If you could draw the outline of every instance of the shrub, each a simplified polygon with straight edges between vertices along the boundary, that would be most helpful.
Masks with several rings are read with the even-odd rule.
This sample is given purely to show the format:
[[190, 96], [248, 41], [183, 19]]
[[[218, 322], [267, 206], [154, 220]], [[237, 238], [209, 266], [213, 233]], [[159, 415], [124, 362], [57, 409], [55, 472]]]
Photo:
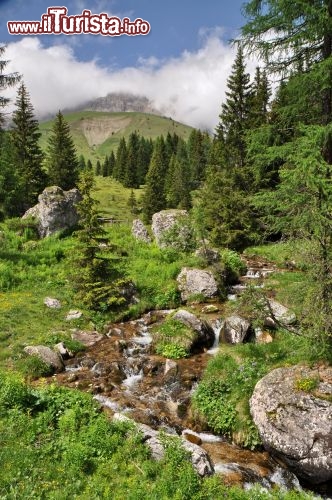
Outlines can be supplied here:
[[311, 392], [315, 390], [318, 386], [319, 382], [319, 378], [317, 377], [309, 377], [305, 378], [305, 377], [299, 379], [295, 381], [295, 389], [301, 391], [307, 392]]
[[227, 282], [231, 284], [237, 281], [240, 276], [246, 272], [246, 267], [239, 254], [232, 250], [226, 249], [221, 250], [221, 260], [225, 268], [226, 278]]
[[50, 366], [37, 356], [29, 356], [25, 358], [18, 363], [18, 367], [22, 374], [26, 377], [31, 379], [35, 379], [52, 375], [54, 371]]
[[179, 321], [172, 318], [167, 318], [165, 322], [160, 326], [156, 327], [154, 331], [154, 335], [156, 346], [156, 352], [164, 356], [176, 359], [188, 356], [190, 347], [194, 334], [192, 330]]
[[166, 358], [174, 359], [178, 359], [182, 358], [187, 357], [189, 353], [187, 349], [182, 346], [175, 343], [171, 344], [161, 344], [156, 347], [156, 352]]

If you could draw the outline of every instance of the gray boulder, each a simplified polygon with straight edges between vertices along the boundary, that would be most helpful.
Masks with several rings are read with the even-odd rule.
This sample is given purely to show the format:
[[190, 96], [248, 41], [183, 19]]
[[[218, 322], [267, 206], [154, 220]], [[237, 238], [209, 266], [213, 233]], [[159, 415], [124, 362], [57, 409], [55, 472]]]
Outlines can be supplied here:
[[[163, 239], [167, 233], [173, 226], [179, 222], [184, 219], [188, 219], [188, 212], [185, 210], [181, 210], [173, 209], [171, 210], [164, 210], [154, 214], [152, 218], [152, 226], [151, 226], [156, 242], [159, 247], [165, 247], [167, 246]], [[183, 236], [184, 241], [187, 237], [186, 233], [185, 226], [182, 230]]]
[[133, 222], [132, 227], [132, 234], [136, 240], [142, 241], [146, 243], [150, 243], [151, 239], [145, 226], [141, 220], [136, 218]]
[[40, 237], [44, 238], [57, 232], [58, 231], [70, 228], [74, 226], [78, 223], [79, 217], [76, 208], [76, 204], [82, 199], [79, 191], [75, 188], [69, 191], [63, 191], [59, 186], [52, 186], [44, 189], [43, 193], [39, 195], [38, 199], [39, 203], [27, 211], [22, 218], [32, 217], [36, 219], [38, 223], [38, 230]]
[[267, 307], [267, 316], [265, 319], [264, 325], [271, 328], [276, 328], [279, 324], [287, 326], [293, 325], [296, 321], [296, 317], [294, 313], [290, 312], [289, 309], [273, 299], [269, 299]]
[[[250, 407], [252, 415], [266, 449], [273, 455], [282, 460], [298, 476], [314, 484], [318, 484], [332, 479], [332, 404], [329, 399], [332, 393], [332, 367], [320, 367], [319, 371], [298, 365], [293, 367], [288, 367], [275, 369], [257, 383], [250, 401]], [[301, 390], [300, 380], [317, 380], [317, 388], [309, 393]]]
[[212, 327], [208, 322], [198, 319], [195, 315], [191, 313], [186, 310], [178, 310], [172, 318], [180, 322], [189, 328], [195, 333], [191, 341], [190, 350], [197, 346], [211, 347], [213, 345], [215, 334]]
[[24, 348], [24, 352], [31, 356], [35, 356], [39, 357], [42, 361], [56, 372], [60, 372], [64, 370], [64, 365], [63, 360], [61, 356], [58, 352], [54, 352], [53, 350], [48, 347], [40, 345], [35, 346], [28, 346]]
[[192, 269], [185, 267], [181, 271], [177, 278], [178, 286], [181, 293], [181, 297], [183, 301], [187, 301], [191, 296], [196, 295], [201, 295], [205, 298], [210, 298], [215, 297], [218, 293], [218, 285], [216, 280], [212, 272], [206, 270], [196, 269]]
[[57, 299], [49, 297], [46, 297], [44, 300], [44, 305], [45, 303], [46, 307], [53, 309], [60, 309], [61, 307], [61, 302]]
[[238, 344], [243, 342], [248, 339], [251, 333], [251, 325], [249, 321], [237, 315], [233, 315], [227, 318], [226, 318], [224, 322], [220, 332], [222, 341], [226, 343], [234, 344]]

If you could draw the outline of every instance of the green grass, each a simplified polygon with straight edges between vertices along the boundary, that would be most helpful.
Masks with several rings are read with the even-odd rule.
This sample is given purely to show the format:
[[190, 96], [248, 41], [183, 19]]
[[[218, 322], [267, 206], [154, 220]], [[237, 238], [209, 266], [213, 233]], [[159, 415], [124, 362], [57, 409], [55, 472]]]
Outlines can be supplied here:
[[[84, 155], [86, 159], [90, 158], [94, 165], [97, 160], [101, 160], [113, 150], [116, 150], [122, 136], [128, 140], [131, 133], [135, 131], [146, 138], [152, 138], [153, 140], [160, 135], [166, 136], [168, 132], [175, 133], [187, 141], [192, 128], [168, 118], [155, 115], [136, 112], [114, 113], [106, 112], [82, 111], [65, 114], [65, 118], [69, 123], [73, 140], [79, 153]], [[42, 134], [40, 142], [42, 149], [46, 150], [47, 144], [47, 140], [52, 128], [52, 121], [49, 121], [40, 123], [40, 130]], [[95, 144], [90, 142], [90, 146], [83, 128], [88, 119], [92, 126], [97, 127], [96, 140]], [[98, 128], [104, 133], [109, 127], [109, 137], [103, 136], [98, 137]], [[112, 125], [108, 125], [111, 118], [114, 121], [115, 131], [112, 132]], [[121, 125], [116, 125], [117, 120], [121, 120]], [[120, 130], [116, 129], [120, 126]]]
[[160, 435], [160, 440], [165, 451], [165, 457], [159, 462], [150, 459], [150, 453], [134, 425], [129, 422], [110, 422], [90, 395], [67, 389], [53, 386], [32, 388], [24, 384], [16, 375], [0, 373], [0, 459], [1, 463], [0, 486], [0, 497], [9, 500], [20, 498], [65, 500], [72, 498], [95, 500], [104, 498], [142, 500], [208, 500], [218, 498], [226, 498], [236, 500], [249, 499], [266, 500], [272, 498], [283, 500], [300, 499], [310, 499], [305, 493], [274, 491], [270, 494], [257, 488], [248, 492], [235, 487], [231, 488], [224, 486], [218, 477], [200, 478], [194, 470], [188, 458], [188, 453], [183, 450], [177, 438]]
[[[93, 316], [89, 311], [85, 311], [82, 319], [69, 322], [65, 320], [67, 312], [80, 306], [75, 300], [70, 279], [70, 254], [74, 246], [74, 241], [72, 237], [62, 239], [58, 236], [50, 237], [40, 241], [30, 240], [23, 234], [20, 236], [3, 225], [3, 239], [0, 251], [0, 263], [2, 271], [0, 282], [0, 366], [13, 367], [24, 357], [23, 349], [26, 345], [42, 343], [47, 345], [68, 339], [70, 335], [70, 328], [77, 327], [93, 328]], [[53, 297], [59, 299], [62, 305], [61, 309], [48, 309], [44, 304], [45, 297]]]
[[244, 255], [248, 257], [256, 256], [264, 258], [269, 261], [274, 263], [283, 269], [289, 263], [294, 261], [296, 269], [305, 270], [304, 254], [308, 249], [308, 242], [304, 240], [290, 240], [281, 242], [252, 247], [248, 247], [244, 252]]
[[[124, 187], [120, 183], [113, 178], [97, 176], [96, 179], [96, 186], [93, 193], [94, 198], [99, 202], [98, 211], [103, 217], [112, 217], [116, 220], [120, 220], [129, 223], [138, 216], [132, 214], [128, 205], [128, 200], [132, 190]], [[138, 206], [140, 203], [144, 190], [142, 189], [133, 189]]]

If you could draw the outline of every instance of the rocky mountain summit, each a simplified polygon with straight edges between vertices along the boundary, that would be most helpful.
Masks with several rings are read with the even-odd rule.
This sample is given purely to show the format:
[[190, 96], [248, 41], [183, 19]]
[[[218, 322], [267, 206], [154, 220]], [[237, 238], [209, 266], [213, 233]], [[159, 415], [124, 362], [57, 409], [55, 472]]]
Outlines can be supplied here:
[[117, 92], [119, 93], [109, 93], [104, 97], [100, 97], [89, 102], [81, 109], [87, 111], [110, 112], [140, 112], [145, 113], [160, 114], [153, 106], [152, 102], [147, 97], [128, 93]]

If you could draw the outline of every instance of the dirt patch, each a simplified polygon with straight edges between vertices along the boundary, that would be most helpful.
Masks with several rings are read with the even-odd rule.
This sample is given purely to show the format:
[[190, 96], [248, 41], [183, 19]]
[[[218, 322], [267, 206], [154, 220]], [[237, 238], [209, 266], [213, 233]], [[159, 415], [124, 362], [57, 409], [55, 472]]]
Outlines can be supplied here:
[[95, 145], [99, 145], [105, 142], [109, 138], [113, 135], [125, 128], [131, 123], [131, 117], [105, 117], [103, 118], [84, 118], [80, 120], [77, 124], [77, 128], [82, 131], [87, 140], [90, 147]]

